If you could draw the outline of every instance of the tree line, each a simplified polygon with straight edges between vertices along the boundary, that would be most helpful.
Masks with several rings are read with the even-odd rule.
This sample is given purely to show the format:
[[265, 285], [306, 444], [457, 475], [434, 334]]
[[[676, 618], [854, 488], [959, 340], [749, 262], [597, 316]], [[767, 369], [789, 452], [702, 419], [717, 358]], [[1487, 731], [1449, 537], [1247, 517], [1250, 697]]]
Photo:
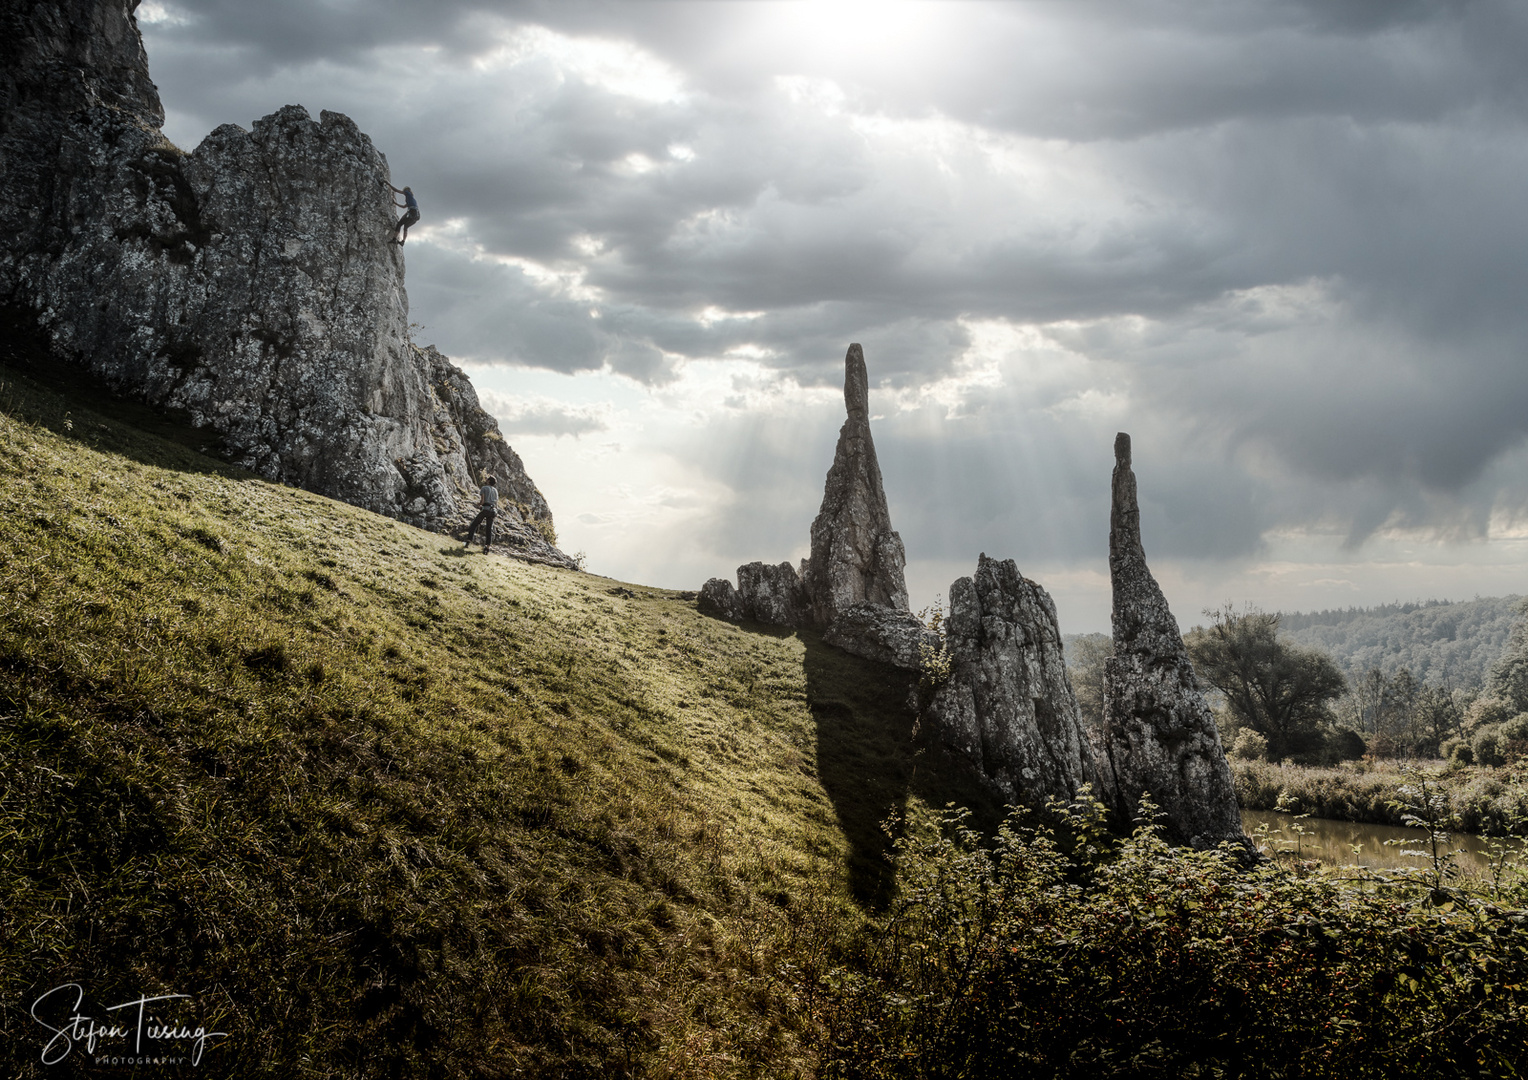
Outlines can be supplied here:
[[[1295, 642], [1280, 628], [1284, 615], [1228, 605], [1204, 612], [1210, 622], [1190, 630], [1184, 639], [1197, 674], [1220, 719], [1223, 742], [1235, 757], [1325, 765], [1368, 755], [1384, 757], [1447, 757], [1461, 764], [1499, 764], [1516, 755], [1528, 754], [1528, 603], [1515, 604], [1518, 617], [1497, 660], [1490, 666], [1483, 690], [1471, 690], [1420, 679], [1406, 666], [1387, 672], [1376, 665], [1350, 678], [1327, 651]], [[1080, 708], [1090, 723], [1102, 721], [1103, 663], [1112, 650], [1109, 637], [1097, 633], [1068, 639], [1068, 665]]]

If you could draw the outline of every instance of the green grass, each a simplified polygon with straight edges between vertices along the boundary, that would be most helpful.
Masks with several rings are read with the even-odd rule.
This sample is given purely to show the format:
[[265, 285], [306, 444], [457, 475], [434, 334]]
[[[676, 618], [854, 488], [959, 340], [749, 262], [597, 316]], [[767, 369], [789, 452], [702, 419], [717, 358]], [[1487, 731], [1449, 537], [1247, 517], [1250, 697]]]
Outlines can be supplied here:
[[812, 994], [837, 945], [891, 894], [884, 818], [981, 797], [933, 753], [917, 752], [904, 676], [824, 647], [812, 636], [737, 627], [702, 617], [676, 593], [463, 552], [451, 540], [250, 476], [195, 451], [202, 434], [185, 429], [93, 392], [0, 369], [0, 1026], [9, 1075], [59, 1075], [38, 1061], [45, 1033], [27, 1013], [43, 989], [78, 981], [97, 1005], [158, 993], [192, 994], [194, 1017], [230, 1034], [207, 1058], [217, 1076], [804, 1076], [816, 1062]]

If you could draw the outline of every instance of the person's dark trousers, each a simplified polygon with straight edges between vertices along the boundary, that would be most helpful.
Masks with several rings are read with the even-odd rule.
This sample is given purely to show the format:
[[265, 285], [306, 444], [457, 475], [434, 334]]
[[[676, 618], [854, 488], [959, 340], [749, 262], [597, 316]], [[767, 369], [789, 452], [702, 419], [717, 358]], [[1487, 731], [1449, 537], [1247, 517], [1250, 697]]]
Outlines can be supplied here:
[[464, 547], [470, 546], [474, 535], [480, 522], [485, 524], [484, 549], [486, 552], [491, 545], [493, 538], [494, 523], [496, 518], [496, 509], [491, 507], [484, 507], [478, 513], [469, 527]]

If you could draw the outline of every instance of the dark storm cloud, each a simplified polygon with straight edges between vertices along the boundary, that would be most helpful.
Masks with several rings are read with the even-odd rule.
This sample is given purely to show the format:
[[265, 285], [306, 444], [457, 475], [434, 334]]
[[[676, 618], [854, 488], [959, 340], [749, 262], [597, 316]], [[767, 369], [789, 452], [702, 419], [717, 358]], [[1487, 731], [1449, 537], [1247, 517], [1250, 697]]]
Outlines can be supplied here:
[[[883, 387], [914, 388], [955, 372], [972, 342], [971, 319], [1048, 324], [1127, 400], [1127, 418], [1062, 419], [973, 389], [957, 414], [987, 417], [964, 430], [891, 423], [881, 451], [910, 493], [937, 490], [939, 499], [909, 510], [904, 532], [936, 547], [948, 518], [1058, 554], [1096, 533], [1095, 475], [1071, 470], [1117, 422], [1160, 433], [1161, 479], [1142, 493], [1164, 552], [1204, 557], [1253, 552], [1269, 527], [1339, 521], [1356, 541], [1393, 522], [1481, 531], [1494, 500], [1523, 501], [1494, 466], [1528, 440], [1528, 215], [1522, 211], [1528, 149], [1528, 7], [1517, 3], [1193, 2], [938, 5], [914, 52], [880, 55], [845, 41], [787, 41], [766, 31], [780, 4], [214, 3], [162, 5], [181, 20], [147, 24], [150, 58], [174, 119], [190, 130], [249, 120], [293, 99], [352, 113], [421, 196], [427, 227], [454, 226], [409, 250], [413, 306], [448, 353], [572, 373], [608, 367], [651, 385], [673, 378], [676, 359], [746, 354], [803, 386], [837, 382], [845, 344], [860, 340]], [[643, 96], [534, 50], [515, 62], [477, 68], [518, 26], [637, 46], [681, 83], [682, 93]], [[713, 466], [733, 489], [771, 492], [785, 477], [725, 465], [757, 439], [739, 427]], [[835, 109], [795, 99], [776, 75], [834, 80], [843, 95]], [[1014, 464], [1066, 446], [1038, 472]]]

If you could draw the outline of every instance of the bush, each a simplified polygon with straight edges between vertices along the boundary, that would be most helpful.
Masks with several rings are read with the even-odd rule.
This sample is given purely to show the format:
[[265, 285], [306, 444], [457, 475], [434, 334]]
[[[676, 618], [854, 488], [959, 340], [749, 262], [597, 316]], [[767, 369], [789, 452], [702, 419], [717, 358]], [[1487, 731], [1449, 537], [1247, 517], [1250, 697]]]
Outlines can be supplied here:
[[1444, 741], [1440, 748], [1440, 753], [1453, 767], [1467, 767], [1474, 764], [1474, 752], [1469, 742], [1463, 739], [1452, 739]]
[[1329, 756], [1335, 761], [1351, 761], [1361, 759], [1368, 750], [1362, 735], [1351, 729], [1345, 728], [1337, 731], [1328, 741]]
[[[1149, 824], [1101, 855], [1095, 846], [1065, 853], [1052, 832], [1013, 816], [988, 850], [958, 812], [948, 814], [940, 838], [897, 841], [900, 898], [871, 931], [863, 973], [840, 969], [830, 981], [824, 1077], [1398, 1076], [1515, 1075], [1528, 1025], [1528, 928], [1458, 892], [1430, 890], [1398, 876], [1357, 888], [1307, 871], [1265, 866], [1244, 872], [1230, 850], [1203, 852], [1169, 848]], [[1087, 835], [1099, 809], [1071, 810], [1069, 828]]]
[[1264, 736], [1250, 728], [1244, 728], [1236, 739], [1232, 749], [1232, 756], [1240, 760], [1251, 761], [1267, 760], [1268, 742]]
[[1487, 766], [1499, 766], [1505, 764], [1505, 757], [1501, 751], [1500, 728], [1495, 725], [1490, 725], [1476, 731], [1471, 741], [1475, 762]]

